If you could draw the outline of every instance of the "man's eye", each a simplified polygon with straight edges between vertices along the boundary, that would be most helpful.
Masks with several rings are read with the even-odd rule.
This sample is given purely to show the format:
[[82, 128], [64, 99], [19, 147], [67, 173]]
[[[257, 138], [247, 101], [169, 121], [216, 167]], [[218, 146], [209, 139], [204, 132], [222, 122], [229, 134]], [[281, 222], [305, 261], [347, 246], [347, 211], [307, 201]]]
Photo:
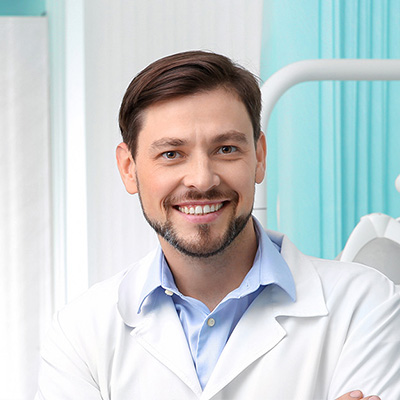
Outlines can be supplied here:
[[233, 146], [223, 146], [219, 149], [218, 153], [225, 154], [229, 154], [233, 153], [237, 151], [237, 147]]
[[179, 156], [178, 152], [174, 151], [167, 151], [168, 152], [164, 152], [162, 155], [164, 158], [172, 160], [178, 158]]

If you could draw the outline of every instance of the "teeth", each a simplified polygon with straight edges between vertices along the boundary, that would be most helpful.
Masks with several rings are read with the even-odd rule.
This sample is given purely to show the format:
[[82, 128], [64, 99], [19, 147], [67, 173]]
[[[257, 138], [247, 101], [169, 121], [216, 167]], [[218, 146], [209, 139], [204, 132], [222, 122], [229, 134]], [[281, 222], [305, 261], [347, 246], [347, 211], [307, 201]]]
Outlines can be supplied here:
[[195, 209], [195, 213], [196, 215], [201, 214], [203, 214], [203, 208], [200, 206], [196, 206]]
[[180, 211], [186, 214], [197, 215], [201, 215], [210, 213], [215, 212], [222, 208], [223, 204], [221, 203], [216, 205], [212, 204], [211, 206], [209, 205], [199, 206], [201, 205], [193, 206], [189, 206], [179, 207], [179, 211]]

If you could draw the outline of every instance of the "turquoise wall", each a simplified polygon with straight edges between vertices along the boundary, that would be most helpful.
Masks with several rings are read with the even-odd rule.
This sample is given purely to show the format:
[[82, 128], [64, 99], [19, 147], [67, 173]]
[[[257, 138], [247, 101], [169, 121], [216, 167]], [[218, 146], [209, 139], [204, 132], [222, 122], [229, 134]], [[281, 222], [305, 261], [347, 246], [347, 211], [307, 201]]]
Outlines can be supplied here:
[[[341, 251], [351, 231], [363, 215], [374, 212], [382, 212], [396, 217], [400, 217], [400, 194], [395, 190], [394, 181], [400, 171], [400, 82], [395, 82], [314, 82], [300, 84], [292, 88], [281, 98], [272, 114], [267, 134], [268, 146], [268, 227], [287, 233], [301, 250], [311, 255], [333, 258]], [[263, 39], [261, 76], [264, 81], [281, 67], [299, 60], [321, 58], [400, 58], [400, 0], [265, 0], [263, 15]]]
[[38, 16], [46, 14], [46, 0], [0, 0], [0, 16]]

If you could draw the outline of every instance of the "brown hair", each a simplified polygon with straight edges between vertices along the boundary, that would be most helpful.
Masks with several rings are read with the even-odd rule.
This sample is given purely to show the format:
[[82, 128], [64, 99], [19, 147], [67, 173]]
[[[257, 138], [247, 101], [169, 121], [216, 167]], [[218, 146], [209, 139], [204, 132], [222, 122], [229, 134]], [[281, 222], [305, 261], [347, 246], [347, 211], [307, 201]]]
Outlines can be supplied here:
[[138, 134], [142, 127], [142, 116], [145, 109], [154, 103], [165, 100], [211, 90], [221, 87], [236, 93], [247, 109], [253, 128], [255, 144], [256, 144], [260, 134], [261, 93], [259, 87], [258, 80], [254, 75], [225, 56], [206, 51], [188, 51], [165, 57], [154, 62], [141, 71], [132, 81], [127, 89], [122, 102], [119, 115], [119, 124], [123, 139], [128, 146], [133, 158], [136, 154]]

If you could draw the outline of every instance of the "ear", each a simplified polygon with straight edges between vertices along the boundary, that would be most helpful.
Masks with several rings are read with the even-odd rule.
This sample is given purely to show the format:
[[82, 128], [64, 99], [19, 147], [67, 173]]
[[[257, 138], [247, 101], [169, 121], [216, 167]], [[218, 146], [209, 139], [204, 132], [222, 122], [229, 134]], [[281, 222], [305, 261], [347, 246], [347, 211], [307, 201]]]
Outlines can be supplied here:
[[260, 132], [260, 136], [257, 143], [256, 150], [256, 157], [257, 161], [256, 172], [256, 183], [259, 183], [258, 184], [262, 182], [265, 176], [266, 166], [266, 159], [267, 149], [266, 140], [265, 136], [263, 132]]
[[138, 191], [136, 176], [136, 165], [126, 143], [122, 142], [117, 146], [116, 153], [116, 157], [119, 171], [123, 182], [128, 193], [133, 194], [137, 193]]

